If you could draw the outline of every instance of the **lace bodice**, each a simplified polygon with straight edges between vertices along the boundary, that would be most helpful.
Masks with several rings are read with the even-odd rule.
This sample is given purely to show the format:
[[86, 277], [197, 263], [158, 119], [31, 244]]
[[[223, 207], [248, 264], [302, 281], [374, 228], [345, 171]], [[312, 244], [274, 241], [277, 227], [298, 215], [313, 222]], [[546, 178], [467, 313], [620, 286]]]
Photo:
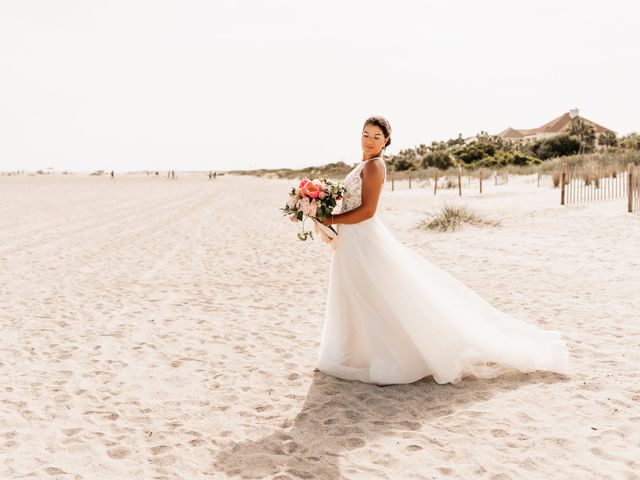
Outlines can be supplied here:
[[[361, 171], [365, 163], [381, 157], [374, 157], [374, 158], [361, 162], [348, 173], [343, 182], [346, 190], [341, 204], [340, 204], [334, 209], [333, 213], [342, 213], [353, 209], [361, 205], [362, 199], [362, 182]], [[386, 181], [386, 163], [383, 162], [385, 170], [384, 180], [380, 188], [383, 189]]]

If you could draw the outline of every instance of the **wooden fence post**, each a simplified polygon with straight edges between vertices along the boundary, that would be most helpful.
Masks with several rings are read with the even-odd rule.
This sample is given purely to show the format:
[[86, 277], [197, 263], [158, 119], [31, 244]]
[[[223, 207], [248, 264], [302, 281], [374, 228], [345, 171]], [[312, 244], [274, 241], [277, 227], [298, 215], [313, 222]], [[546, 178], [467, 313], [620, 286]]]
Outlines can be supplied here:
[[537, 187], [541, 186], [540, 185], [540, 176], [541, 176], [540, 172], [538, 172], [537, 181]]
[[393, 193], [394, 189], [394, 179], [395, 173], [396, 172], [392, 171], [391, 180], [392, 185], [391, 186], [391, 190]]
[[631, 213], [633, 212], [633, 164], [629, 162], [628, 167], [628, 212]]
[[640, 165], [634, 166], [633, 187], [634, 194], [633, 195], [633, 205], [632, 210], [637, 213], [640, 212]]
[[483, 171], [484, 170], [480, 169], [479, 174], [479, 186], [480, 194], [482, 194], [482, 189], [483, 175]]
[[561, 182], [561, 205], [565, 205], [565, 191], [566, 171], [566, 163], [563, 163], [562, 167]]
[[411, 189], [411, 175], [410, 173], [408, 177], [409, 183], [409, 189]]
[[461, 196], [461, 168], [462, 167], [458, 166], [458, 184], [459, 196]]
[[434, 195], [436, 195], [438, 182], [438, 169], [436, 168], [435, 172], [434, 189]]

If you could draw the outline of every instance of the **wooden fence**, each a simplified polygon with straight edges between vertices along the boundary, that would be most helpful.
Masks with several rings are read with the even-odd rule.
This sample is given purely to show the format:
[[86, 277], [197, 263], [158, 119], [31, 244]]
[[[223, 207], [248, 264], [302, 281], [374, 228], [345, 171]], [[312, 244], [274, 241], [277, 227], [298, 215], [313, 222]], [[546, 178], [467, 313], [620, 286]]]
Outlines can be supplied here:
[[476, 182], [479, 193], [483, 193], [483, 184], [489, 181], [497, 185], [502, 185], [508, 183], [509, 178], [509, 174], [506, 170], [500, 172], [488, 169], [468, 170], [464, 170], [459, 166], [453, 175], [450, 170], [448, 171], [442, 170], [434, 168], [430, 168], [426, 173], [418, 174], [410, 172], [402, 172], [402, 174], [396, 176], [396, 172], [391, 172], [390, 178], [391, 184], [391, 191], [395, 191], [395, 182], [399, 180], [408, 180], [408, 188], [412, 190], [412, 185], [421, 188], [430, 187], [433, 191], [435, 196], [439, 190], [446, 189], [456, 189], [461, 197], [463, 186], [470, 189], [472, 179]]
[[[569, 168], [564, 163], [561, 173], [556, 172], [552, 174], [554, 187], [561, 186], [561, 205], [568, 205], [594, 201], [614, 199], [627, 199], [627, 211], [640, 213], [640, 166], [628, 165], [627, 169], [614, 166], [582, 165]], [[487, 169], [467, 170], [458, 167], [455, 174], [451, 175], [451, 170], [447, 171], [431, 168], [428, 172], [419, 174], [410, 172], [402, 172], [397, 179], [408, 180], [408, 188], [412, 190], [412, 184], [420, 188], [430, 187], [435, 195], [439, 189], [456, 189], [461, 197], [463, 184], [470, 188], [472, 178], [477, 182], [479, 193], [483, 194], [483, 182], [489, 181], [495, 185], [507, 184], [509, 180], [509, 173], [507, 169], [500, 171]], [[395, 191], [396, 172], [392, 171], [390, 176], [391, 186], [391, 191]], [[541, 173], [537, 172], [537, 186], [540, 186]]]
[[640, 169], [630, 164], [627, 169], [610, 167], [596, 168], [592, 166], [581, 166], [569, 168], [564, 164], [562, 170], [560, 182], [561, 190], [561, 205], [566, 205], [612, 199], [627, 199], [628, 211], [631, 212], [640, 210], [638, 197]]

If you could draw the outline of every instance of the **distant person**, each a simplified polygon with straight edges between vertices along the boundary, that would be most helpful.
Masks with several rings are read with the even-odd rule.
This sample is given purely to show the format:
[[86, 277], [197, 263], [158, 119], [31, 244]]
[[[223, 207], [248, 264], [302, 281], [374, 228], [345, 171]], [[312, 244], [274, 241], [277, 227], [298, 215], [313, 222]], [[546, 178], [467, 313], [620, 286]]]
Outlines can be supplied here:
[[214, 171], [213, 175], [214, 181], [216, 178], [217, 172]]
[[112, 170], [110, 174], [112, 179], [114, 178], [114, 171]]
[[158, 179], [159, 176], [159, 171], [156, 171], [155, 174]]
[[213, 172], [209, 171], [208, 176], [209, 180], [213, 179], [212, 178], [212, 173]]

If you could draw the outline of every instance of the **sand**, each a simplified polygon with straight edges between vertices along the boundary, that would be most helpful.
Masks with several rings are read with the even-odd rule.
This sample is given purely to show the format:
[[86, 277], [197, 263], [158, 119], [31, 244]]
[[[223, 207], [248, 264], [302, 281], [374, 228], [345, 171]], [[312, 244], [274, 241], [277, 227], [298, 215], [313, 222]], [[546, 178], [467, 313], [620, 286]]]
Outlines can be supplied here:
[[[274, 478], [281, 479], [640, 479], [640, 215], [627, 214], [623, 199], [563, 207], [547, 177], [539, 189], [531, 177], [512, 177], [507, 185], [486, 185], [483, 196], [467, 189], [461, 201], [452, 190], [437, 193], [400, 182], [392, 193], [388, 184], [381, 197], [382, 219], [398, 238], [469, 285], [498, 308], [536, 324], [563, 332], [571, 352], [574, 372], [566, 376], [546, 372], [512, 374], [487, 381], [468, 378], [455, 385], [438, 385], [430, 378], [408, 385], [381, 387], [338, 379], [313, 371], [323, 319], [331, 250], [319, 240], [303, 243], [296, 240], [297, 227], [279, 212], [292, 181], [226, 176], [210, 181], [204, 176], [179, 175], [178, 181], [142, 176], [94, 177], [53, 175], [0, 178], [0, 479], [126, 479]], [[503, 225], [485, 228], [467, 227], [455, 233], [431, 233], [414, 226], [444, 201], [460, 201]]]

